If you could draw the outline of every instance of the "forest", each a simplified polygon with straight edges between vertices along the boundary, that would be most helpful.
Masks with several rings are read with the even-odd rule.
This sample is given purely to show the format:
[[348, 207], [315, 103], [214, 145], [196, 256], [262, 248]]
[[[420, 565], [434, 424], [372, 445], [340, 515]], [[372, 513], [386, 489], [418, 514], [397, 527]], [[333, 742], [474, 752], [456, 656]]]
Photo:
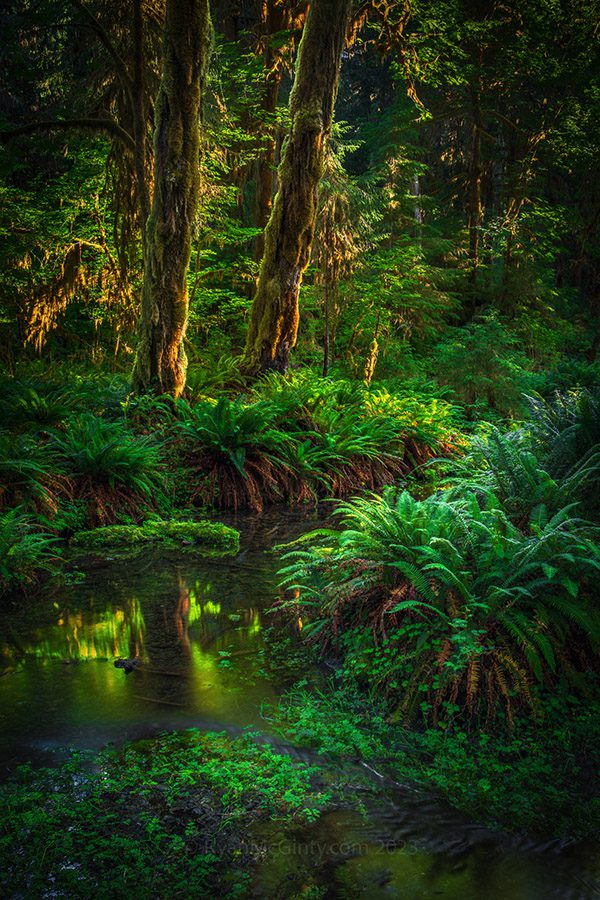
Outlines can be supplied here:
[[0, 892], [5, 898], [429, 898], [519, 900], [597, 897], [600, 892], [600, 694], [600, 173], [600, 1], [590, 0], [6, 0], [0, 14]]

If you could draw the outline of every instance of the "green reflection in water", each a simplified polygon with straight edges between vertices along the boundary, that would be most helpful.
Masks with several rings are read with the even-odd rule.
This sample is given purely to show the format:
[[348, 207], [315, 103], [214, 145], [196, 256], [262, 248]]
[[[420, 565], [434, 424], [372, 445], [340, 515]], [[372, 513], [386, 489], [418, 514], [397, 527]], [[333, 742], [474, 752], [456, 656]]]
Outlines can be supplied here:
[[[267, 672], [262, 634], [261, 610], [276, 597], [274, 561], [257, 554], [253, 563], [238, 567], [203, 561], [149, 559], [135, 564], [113, 561], [89, 573], [85, 581], [34, 597], [18, 608], [0, 610], [0, 672], [13, 673], [0, 680], [0, 765], [30, 758], [45, 760], [46, 747], [100, 746], [109, 741], [117, 742], [142, 733], [191, 725], [222, 727], [263, 727], [262, 703], [274, 701], [280, 688], [277, 673]], [[116, 657], [138, 657], [140, 665], [128, 674], [111, 664]]]
[[55, 620], [44, 627], [37, 627], [28, 636], [26, 640], [6, 641], [2, 644], [1, 655], [5, 668], [14, 668], [30, 657], [38, 661], [52, 661], [58, 659], [66, 661], [83, 661], [144, 655], [145, 622], [139, 598], [132, 597], [125, 605], [114, 607], [109, 606], [101, 611], [91, 610], [65, 611], [57, 612]]

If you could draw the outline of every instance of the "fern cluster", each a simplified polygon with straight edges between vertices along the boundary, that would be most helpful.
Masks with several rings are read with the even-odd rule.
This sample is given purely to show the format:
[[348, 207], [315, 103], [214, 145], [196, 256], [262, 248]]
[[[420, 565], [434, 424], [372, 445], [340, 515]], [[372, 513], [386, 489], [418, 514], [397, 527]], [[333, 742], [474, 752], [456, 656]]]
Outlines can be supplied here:
[[359, 491], [377, 489], [396, 480], [437, 453], [449, 451], [453, 441], [452, 426], [456, 427], [453, 408], [440, 398], [395, 398], [384, 392], [373, 392], [347, 381], [315, 377], [313, 373], [298, 373], [287, 376], [269, 375], [246, 397], [240, 396], [233, 400], [223, 397], [216, 402], [204, 397], [194, 403], [180, 402], [173, 431], [194, 478], [193, 498], [233, 509], [249, 507], [259, 512], [266, 503], [282, 500], [295, 502], [329, 497], [342, 498]]
[[477, 719], [491, 720], [502, 708], [510, 721], [519, 704], [536, 709], [537, 688], [562, 676], [575, 680], [592, 663], [600, 634], [600, 620], [593, 602], [593, 587], [600, 568], [600, 552], [596, 543], [600, 531], [575, 517], [568, 508], [552, 515], [541, 502], [525, 528], [515, 525], [491, 490], [479, 496], [468, 490], [458, 495], [435, 494], [420, 502], [407, 493], [388, 488], [382, 495], [353, 500], [338, 507], [341, 529], [315, 531], [287, 555], [281, 583], [295, 594], [292, 606], [304, 605], [311, 621], [307, 630], [322, 644], [343, 653], [349, 670], [364, 678], [376, 690], [383, 690], [402, 715], [412, 718], [420, 711], [433, 721], [462, 707]]
[[541, 504], [554, 513], [572, 504], [579, 515], [595, 518], [600, 510], [600, 393], [588, 389], [562, 395], [558, 394], [550, 401], [537, 397], [528, 398], [532, 417], [518, 430], [504, 432], [495, 426], [488, 426], [486, 435], [472, 438], [467, 453], [461, 458], [446, 462], [441, 467], [447, 472], [446, 485], [459, 494], [467, 487], [481, 494], [490, 491], [499, 497], [512, 520], [525, 527], [529, 518]]

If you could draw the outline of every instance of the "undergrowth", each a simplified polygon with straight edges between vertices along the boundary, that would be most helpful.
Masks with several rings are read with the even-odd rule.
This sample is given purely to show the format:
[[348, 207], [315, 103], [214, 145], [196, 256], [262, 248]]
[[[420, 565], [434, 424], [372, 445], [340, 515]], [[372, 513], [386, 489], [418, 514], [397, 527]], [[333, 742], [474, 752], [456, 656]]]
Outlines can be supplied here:
[[223, 734], [189, 731], [83, 757], [77, 756], [56, 770], [21, 767], [11, 781], [0, 787], [3, 815], [0, 827], [0, 890], [3, 896], [56, 896], [141, 898], [151, 896], [245, 896], [249, 886], [248, 869], [261, 852], [250, 830], [255, 823], [272, 821], [274, 832], [287, 824], [315, 819], [327, 802], [327, 795], [313, 786], [317, 770], [255, 743], [250, 735], [232, 741]]

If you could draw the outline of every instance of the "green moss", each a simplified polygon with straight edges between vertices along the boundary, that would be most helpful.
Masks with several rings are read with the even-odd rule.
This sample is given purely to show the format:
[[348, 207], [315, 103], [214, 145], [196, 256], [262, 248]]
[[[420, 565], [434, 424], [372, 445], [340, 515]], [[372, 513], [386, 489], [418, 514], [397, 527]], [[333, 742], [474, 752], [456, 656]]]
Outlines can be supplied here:
[[239, 551], [239, 531], [222, 524], [205, 521], [180, 521], [151, 519], [139, 526], [133, 525], [114, 525], [81, 532], [73, 537], [70, 547], [83, 552], [108, 550], [129, 555], [143, 550], [152, 545], [171, 551], [209, 553], [215, 555], [233, 555]]

